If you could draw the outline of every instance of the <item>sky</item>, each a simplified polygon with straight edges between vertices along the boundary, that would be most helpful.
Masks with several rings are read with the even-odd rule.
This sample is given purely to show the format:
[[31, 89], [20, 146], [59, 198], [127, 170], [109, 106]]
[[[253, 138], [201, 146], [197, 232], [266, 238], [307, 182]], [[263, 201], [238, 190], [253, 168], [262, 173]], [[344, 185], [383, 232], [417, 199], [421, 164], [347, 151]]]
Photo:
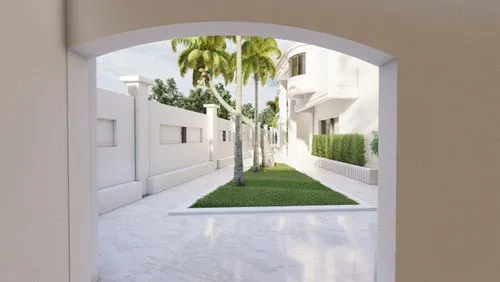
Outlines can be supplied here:
[[[184, 79], [181, 77], [177, 65], [177, 59], [179, 52], [175, 53], [172, 51], [169, 40], [141, 45], [117, 51], [101, 56], [97, 58], [97, 87], [117, 92], [126, 93], [126, 85], [118, 80], [120, 76], [129, 75], [141, 75], [149, 79], [153, 80], [157, 78], [164, 80], [171, 77], [174, 78], [180, 91], [185, 95], [189, 94], [189, 90], [192, 89], [191, 74], [187, 74]], [[259, 84], [259, 108], [262, 108], [268, 100], [273, 100], [276, 95], [277, 81], [270, 81], [263, 87]], [[243, 103], [253, 102], [254, 87], [250, 80], [249, 82], [243, 89]], [[277, 39], [278, 44], [283, 53], [298, 42]], [[235, 84], [231, 83], [226, 87], [231, 93], [235, 93]], [[228, 51], [232, 51], [236, 48], [232, 44], [228, 47]]]

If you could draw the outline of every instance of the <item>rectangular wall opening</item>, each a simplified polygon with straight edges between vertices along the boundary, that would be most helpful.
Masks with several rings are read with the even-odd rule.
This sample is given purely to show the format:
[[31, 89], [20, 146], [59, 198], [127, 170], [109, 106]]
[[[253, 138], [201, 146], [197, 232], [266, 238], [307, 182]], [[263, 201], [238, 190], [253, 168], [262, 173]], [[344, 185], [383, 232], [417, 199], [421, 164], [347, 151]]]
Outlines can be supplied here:
[[97, 129], [96, 136], [97, 140], [96, 141], [98, 148], [113, 147], [117, 147], [116, 126], [116, 120], [111, 119], [107, 119], [97, 118], [96, 131]]

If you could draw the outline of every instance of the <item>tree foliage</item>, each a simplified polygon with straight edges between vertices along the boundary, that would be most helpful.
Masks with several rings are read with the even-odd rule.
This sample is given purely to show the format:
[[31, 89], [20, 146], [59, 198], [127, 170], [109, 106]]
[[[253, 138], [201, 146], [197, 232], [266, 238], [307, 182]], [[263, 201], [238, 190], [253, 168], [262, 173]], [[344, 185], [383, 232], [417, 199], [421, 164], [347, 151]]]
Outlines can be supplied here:
[[266, 106], [259, 114], [259, 121], [263, 124], [276, 128], [277, 123], [277, 119], [279, 111], [279, 99], [277, 95], [274, 100], [271, 100], [266, 102]]
[[[152, 93], [149, 98], [163, 104], [185, 109], [201, 113], [207, 112], [203, 106], [205, 104], [216, 104], [220, 106], [220, 104], [213, 94], [211, 90], [206, 88], [196, 87], [192, 88], [188, 96], [185, 96], [178, 88], [174, 78], [169, 78], [164, 81], [155, 78], [152, 88]], [[226, 89], [222, 83], [218, 83], [215, 87], [224, 100], [229, 104], [234, 106], [234, 100], [232, 100], [230, 92]], [[218, 111], [218, 117], [226, 119], [229, 119], [230, 113], [222, 106]]]
[[267, 125], [273, 127], [276, 125], [274, 124], [273, 123], [274, 117], [275, 115], [271, 108], [269, 107], [265, 107], [259, 114], [259, 122], [264, 125]]
[[277, 96], [276, 95], [274, 100], [270, 100], [266, 102], [266, 106], [270, 108], [271, 110], [275, 115], [279, 113], [279, 97]]
[[242, 106], [242, 114], [247, 117], [251, 119], [255, 118], [254, 117], [255, 110], [252, 104], [251, 103], [247, 103]]
[[260, 82], [264, 86], [269, 78], [273, 79], [275, 77], [276, 69], [275, 63], [272, 58], [274, 55], [278, 60], [281, 56], [281, 51], [278, 47], [277, 41], [273, 38], [269, 38], [253, 36], [244, 37], [245, 40], [242, 45], [242, 52], [243, 56], [242, 61], [243, 81], [245, 85], [252, 75], [256, 83]]
[[223, 78], [226, 85], [234, 80], [236, 60], [235, 54], [231, 54], [226, 51], [227, 46], [226, 42], [227, 36], [202, 36], [198, 37], [175, 38], [171, 42], [172, 51], [177, 52], [177, 47], [180, 43], [184, 48], [179, 55], [177, 62], [181, 76], [183, 77], [187, 74], [189, 70], [192, 70], [192, 80], [193, 86], [203, 85], [209, 88], [209, 82], [220, 75]]
[[[213, 94], [211, 90], [204, 88], [197, 87], [192, 89], [191, 89], [189, 94], [186, 98], [186, 105], [185, 109], [197, 112], [203, 113], [207, 110], [202, 106], [205, 104], [215, 104], [220, 106], [220, 104]], [[226, 89], [222, 83], [218, 83], [215, 87], [219, 93], [226, 102], [232, 106], [236, 103], [231, 98], [230, 92]], [[220, 107], [218, 111], [218, 117], [220, 118], [229, 119], [230, 115], [228, 111], [224, 107]]]
[[179, 91], [176, 83], [174, 78], [169, 78], [164, 81], [159, 79], [155, 79], [152, 88], [152, 93], [149, 98], [157, 101], [163, 104], [181, 108], [185, 108], [185, 98], [183, 94]]
[[377, 131], [373, 131], [373, 138], [371, 142], [370, 141], [370, 146], [372, 153], [373, 154], [378, 157], [379, 155], [379, 135]]

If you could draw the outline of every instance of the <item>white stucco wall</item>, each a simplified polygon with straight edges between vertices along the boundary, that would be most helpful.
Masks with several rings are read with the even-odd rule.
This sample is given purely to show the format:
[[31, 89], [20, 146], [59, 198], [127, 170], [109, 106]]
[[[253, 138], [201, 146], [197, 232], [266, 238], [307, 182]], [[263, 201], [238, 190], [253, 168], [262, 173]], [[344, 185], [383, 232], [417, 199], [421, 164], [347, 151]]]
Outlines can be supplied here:
[[134, 98], [128, 95], [100, 89], [97, 90], [97, 133], [97, 182], [99, 188], [107, 187], [113, 185], [120, 184], [135, 180], [135, 164], [134, 107]]
[[300, 113], [296, 113], [293, 109], [295, 102], [294, 100], [291, 100], [289, 110], [289, 123], [288, 134], [289, 136], [287, 150], [287, 156], [291, 162], [292, 161], [300, 162], [309, 159], [311, 142], [312, 142], [313, 130], [313, 115], [312, 110], [308, 110]]
[[243, 123], [242, 126], [242, 141], [243, 153], [248, 152], [253, 149], [253, 125], [248, 125]]
[[287, 60], [283, 62], [288, 65], [288, 60], [295, 55], [303, 53], [305, 54], [305, 74], [295, 76], [288, 78], [287, 88], [291, 91], [295, 88], [299, 89], [320, 91], [322, 89], [326, 89], [328, 85], [328, 60], [324, 60], [328, 57], [328, 50], [323, 48], [317, 47], [313, 45], [303, 44], [302, 43], [294, 46], [288, 51]]
[[[314, 107], [314, 134], [320, 134], [320, 121], [326, 119], [338, 117], [338, 134], [359, 133], [365, 135], [367, 167], [378, 167], [378, 157], [374, 156], [369, 148], [369, 144], [373, 138], [372, 131], [378, 131], [379, 84], [379, 71], [378, 67], [358, 59], [344, 55], [339, 56], [337, 52], [331, 51], [332, 53], [329, 59], [335, 62], [330, 65], [337, 70], [337, 75], [332, 76], [337, 78], [330, 83], [330, 90], [334, 89], [339, 95], [343, 95], [342, 92], [356, 92], [357, 99], [335, 99], [329, 100]], [[342, 62], [339, 66], [338, 61]]]
[[[369, 148], [369, 144], [373, 138], [372, 131], [378, 130], [379, 67], [345, 54], [311, 45], [300, 44], [291, 48], [287, 56], [289, 58], [304, 51], [306, 55], [306, 69], [305, 74], [289, 78], [282, 74], [280, 85], [280, 106], [285, 107], [288, 98], [289, 104], [289, 116], [280, 117], [280, 121], [284, 126], [288, 117], [290, 123], [289, 134], [289, 142], [290, 156], [296, 158], [302, 153], [310, 149], [310, 134], [320, 134], [320, 121], [332, 118], [339, 118], [338, 133], [360, 133], [365, 135], [367, 164], [368, 167], [378, 167], [378, 158], [374, 156]], [[315, 92], [299, 96], [289, 95], [294, 89], [313, 90]], [[278, 67], [285, 73], [287, 61], [282, 61]], [[294, 112], [308, 107], [312, 107], [298, 113]], [[291, 96], [295, 100], [291, 103]], [[284, 130], [279, 133], [284, 135]]]
[[[235, 125], [232, 120], [217, 118], [217, 126], [218, 130], [217, 135], [217, 148], [216, 159], [220, 159], [229, 157], [234, 156]], [[241, 127], [242, 133], [242, 143], [243, 153], [247, 153], [252, 149], [253, 135], [252, 125], [248, 125], [243, 122]], [[227, 133], [226, 138], [226, 142], [222, 142], [222, 132], [224, 129]], [[244, 157], [249, 155], [248, 154], [244, 155]], [[231, 137], [228, 136], [231, 135]]]
[[[209, 150], [206, 126], [207, 122], [207, 115], [161, 104], [155, 101], [150, 101], [150, 120], [149, 125], [150, 143], [150, 164], [149, 171], [151, 176], [203, 163], [209, 161]], [[171, 138], [176, 131], [180, 134], [180, 126], [192, 128], [202, 129], [202, 142], [196, 142], [180, 143], [178, 139], [165, 142], [166, 140], [161, 141], [160, 136], [170, 136]], [[168, 132], [161, 132], [160, 126], [165, 126], [162, 128]], [[188, 134], [188, 137], [193, 135]]]
[[[234, 136], [235, 138], [234, 129], [234, 125], [232, 121], [224, 119], [218, 118], [217, 121], [217, 126], [218, 130], [217, 135], [217, 139], [216, 139], [218, 143], [216, 155], [216, 159], [220, 159], [228, 157], [233, 155], [234, 149]], [[223, 141], [222, 135], [222, 131], [226, 131], [226, 141]]]
[[278, 86], [279, 90], [278, 94], [279, 100], [279, 109], [280, 109], [277, 127], [278, 131], [278, 145], [279, 149], [278, 151], [278, 155], [284, 158], [287, 154], [287, 145], [286, 140], [287, 130], [289, 119], [289, 112], [287, 108], [287, 101], [286, 81], [279, 81]]

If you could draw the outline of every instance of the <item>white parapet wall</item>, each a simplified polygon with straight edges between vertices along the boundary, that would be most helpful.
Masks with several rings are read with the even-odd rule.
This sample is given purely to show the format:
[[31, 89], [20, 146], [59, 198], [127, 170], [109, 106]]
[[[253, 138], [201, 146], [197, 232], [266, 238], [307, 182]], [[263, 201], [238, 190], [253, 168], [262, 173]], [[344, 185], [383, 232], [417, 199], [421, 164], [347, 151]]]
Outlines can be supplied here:
[[[217, 129], [215, 142], [217, 142], [217, 152], [215, 158], [217, 162], [217, 167], [218, 169], [226, 167], [234, 164], [234, 151], [235, 129], [234, 124], [232, 120], [227, 120], [219, 118], [218, 117], [217, 121]], [[251, 157], [252, 141], [252, 131], [251, 126], [243, 123], [241, 128], [242, 134], [241, 133], [243, 154], [243, 159], [249, 158]]]
[[141, 182], [133, 181], [122, 184], [110, 186], [99, 190], [98, 195], [98, 207], [99, 215], [136, 201], [142, 198], [142, 193]]
[[[150, 101], [149, 140], [149, 150], [150, 157], [149, 176], [153, 176], [184, 168], [208, 162], [210, 157], [208, 137], [206, 128], [207, 122], [207, 115], [174, 107], [161, 104], [155, 101]], [[184, 133], [187, 136], [183, 137]]]
[[[231, 156], [227, 157], [220, 159], [217, 160], [217, 169], [220, 169], [234, 164], [234, 156]], [[243, 152], [243, 158], [244, 160], [249, 158], [253, 156], [251, 151], [245, 151], [247, 152]]]
[[210, 149], [208, 135], [207, 124], [208, 120], [207, 115], [174, 107], [161, 104], [155, 101], [150, 101], [149, 139], [150, 157], [150, 175], [148, 179], [148, 194], [154, 194], [209, 173], [216, 169], [216, 162], [210, 160]]
[[215, 156], [216, 160], [224, 159], [233, 156], [235, 136], [235, 132], [234, 125], [233, 121], [219, 118], [216, 119], [217, 125], [216, 138], [213, 142], [217, 142], [217, 151]]
[[217, 169], [216, 162], [204, 162], [206, 163], [199, 164], [176, 170], [171, 171], [154, 176], [148, 177], [148, 194], [155, 194], [189, 181], [214, 171]]
[[[191, 111], [162, 104], [148, 100], [150, 80], [138, 75], [119, 78], [127, 85], [128, 94], [113, 92], [101, 89], [97, 90], [97, 119], [96, 123], [97, 141], [97, 178], [99, 215], [138, 200], [147, 195], [158, 193], [165, 190], [212, 172], [219, 168], [227, 167], [234, 164], [234, 154], [235, 126], [233, 121], [217, 118], [218, 105], [206, 105], [206, 114]], [[252, 129], [250, 125], [242, 124], [243, 158], [251, 157], [251, 145]]]
[[337, 161], [318, 157], [312, 156], [313, 165], [333, 172], [344, 176], [367, 184], [374, 185], [378, 185], [378, 169], [363, 167], [358, 166]]
[[126, 94], [113, 92], [101, 89], [97, 89], [97, 119], [96, 123], [97, 151], [97, 177], [99, 209], [100, 214], [104, 213], [138, 200], [142, 198], [142, 191], [141, 184], [135, 181], [135, 154], [134, 121], [134, 98]]

